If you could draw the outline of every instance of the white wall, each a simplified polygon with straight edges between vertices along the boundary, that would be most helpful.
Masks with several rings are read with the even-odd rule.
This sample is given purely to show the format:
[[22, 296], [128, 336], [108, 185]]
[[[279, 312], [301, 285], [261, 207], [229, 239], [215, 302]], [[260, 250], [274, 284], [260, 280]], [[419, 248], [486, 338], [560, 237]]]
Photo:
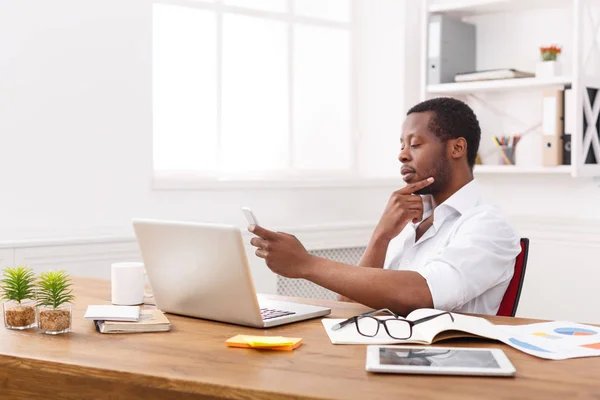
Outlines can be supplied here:
[[[378, 218], [393, 188], [233, 189], [193, 191], [157, 191], [152, 189], [151, 12], [153, 3], [145, 0], [58, 1], [34, 0], [17, 1], [0, 0], [0, 133], [3, 145], [0, 161], [0, 250], [6, 255], [5, 262], [25, 263], [39, 269], [64, 268], [81, 275], [107, 277], [110, 262], [136, 258], [136, 246], [124, 238], [132, 237], [131, 217], [145, 217], [190, 220], [246, 225], [239, 207], [245, 204], [253, 208], [263, 224], [277, 228], [288, 227], [315, 248], [325, 241], [333, 245], [357, 245], [362, 237], [368, 237], [369, 225]], [[403, 5], [393, 0], [384, 0], [375, 8], [361, 2], [360, 51], [369, 51], [369, 56], [358, 62], [360, 106], [365, 109], [361, 123], [362, 130], [377, 140], [377, 146], [361, 145], [361, 154], [368, 172], [389, 168], [397, 172], [393, 147], [397, 143], [404, 103], [403, 75], [394, 72], [403, 66], [403, 47], [385, 39], [390, 31], [402, 38]], [[275, 276], [251, 253], [251, 267], [258, 291], [274, 291]], [[390, 161], [368, 155], [382, 148], [393, 157]], [[361, 228], [345, 235], [347, 224]]]
[[[151, 186], [151, 3], [141, 0], [86, 1], [0, 0], [0, 133], [3, 145], [0, 160], [0, 242], [32, 238], [55, 238], [79, 236], [131, 236], [130, 218], [140, 216], [223, 222], [245, 225], [238, 207], [244, 203], [253, 207], [264, 224], [289, 227], [350, 224], [376, 221], [393, 187], [198, 191], [152, 191]], [[599, 322], [600, 301], [591, 297], [600, 281], [600, 266], [596, 260], [600, 254], [600, 192], [596, 181], [562, 176], [513, 176], [483, 175], [479, 178], [489, 199], [501, 206], [524, 235], [533, 239], [528, 274], [520, 313], [531, 317], [566, 318]], [[376, 150], [380, 146], [390, 155], [399, 135], [403, 109], [419, 100], [419, 34], [417, 0], [408, 0], [407, 26], [403, 26], [403, 1], [380, 0], [375, 8], [367, 7], [360, 26], [367, 30], [362, 43], [368, 54], [360, 64], [361, 126], [366, 149]], [[398, 167], [366, 151], [365, 161], [389, 171]]]
[[361, 169], [366, 176], [399, 176], [399, 164], [397, 160], [399, 149], [399, 139], [406, 108], [406, 96], [411, 91], [405, 91], [406, 83], [404, 77], [412, 71], [406, 70], [405, 54], [410, 43], [399, 38], [405, 38], [405, 3], [395, 0], [377, 0], [376, 4], [371, 0], [358, 0], [357, 5], [357, 14], [361, 16], [358, 23], [360, 55], [357, 61], [359, 73], [359, 129], [361, 136], [360, 155]]
[[[263, 223], [273, 226], [293, 226], [376, 220], [391, 189], [301, 189], [177, 191], [152, 191], [151, 186], [151, 2], [140, 0], [119, 1], [35, 0], [14, 1], [0, 0], [0, 130], [4, 143], [0, 166], [2, 195], [0, 202], [0, 240], [106, 234], [111, 235], [131, 234], [129, 218], [143, 216], [245, 224], [239, 207], [245, 204], [253, 207]], [[361, 99], [377, 106], [368, 109], [361, 126], [379, 138], [379, 143], [385, 143], [386, 137], [397, 143], [403, 109], [402, 74], [394, 75], [394, 68], [402, 66], [402, 49], [394, 42], [378, 40], [378, 35], [396, 32], [402, 37], [396, 21], [402, 18], [402, 7], [392, 0], [386, 0], [380, 8], [364, 7], [365, 30], [378, 30], [365, 35], [368, 41], [379, 44], [376, 53], [371, 52], [359, 68], [363, 81]], [[389, 79], [382, 81], [380, 77], [386, 58], [394, 59], [384, 70]], [[386, 114], [393, 124], [380, 124]], [[398, 169], [392, 157], [391, 168]], [[379, 21], [383, 9], [386, 19]]]

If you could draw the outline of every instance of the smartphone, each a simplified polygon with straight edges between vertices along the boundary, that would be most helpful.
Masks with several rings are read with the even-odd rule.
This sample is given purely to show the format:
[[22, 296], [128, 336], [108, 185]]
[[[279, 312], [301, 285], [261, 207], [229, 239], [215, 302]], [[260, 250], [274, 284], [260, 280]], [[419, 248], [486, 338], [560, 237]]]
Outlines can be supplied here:
[[260, 225], [252, 210], [250, 208], [246, 207], [242, 207], [242, 210], [244, 214], [246, 219], [250, 225], [254, 225], [258, 226]]

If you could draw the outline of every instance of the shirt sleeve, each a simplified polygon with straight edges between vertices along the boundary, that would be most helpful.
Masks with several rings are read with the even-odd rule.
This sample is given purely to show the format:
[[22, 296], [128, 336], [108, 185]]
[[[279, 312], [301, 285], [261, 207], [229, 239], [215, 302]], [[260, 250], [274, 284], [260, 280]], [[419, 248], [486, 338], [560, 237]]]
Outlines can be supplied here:
[[383, 269], [398, 269], [399, 264], [403, 256], [405, 242], [408, 228], [405, 228], [400, 234], [390, 241], [386, 254], [384, 265]]
[[418, 271], [426, 280], [430, 290], [435, 308], [450, 311], [458, 308], [495, 286], [505, 283], [512, 278], [515, 260], [520, 251], [519, 237], [500, 212], [487, 208], [468, 217], [464, 215], [455, 232], [444, 249], [430, 259]]

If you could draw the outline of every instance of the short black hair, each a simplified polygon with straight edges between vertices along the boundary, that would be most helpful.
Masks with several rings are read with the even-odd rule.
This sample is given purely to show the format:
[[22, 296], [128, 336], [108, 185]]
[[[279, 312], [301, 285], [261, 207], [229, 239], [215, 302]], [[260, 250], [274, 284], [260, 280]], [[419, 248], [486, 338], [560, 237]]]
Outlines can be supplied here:
[[481, 137], [481, 131], [478, 119], [473, 111], [466, 103], [454, 98], [442, 97], [424, 101], [411, 108], [406, 114], [432, 111], [432, 115], [427, 128], [443, 141], [463, 137], [467, 143], [467, 160], [470, 167], [474, 168]]

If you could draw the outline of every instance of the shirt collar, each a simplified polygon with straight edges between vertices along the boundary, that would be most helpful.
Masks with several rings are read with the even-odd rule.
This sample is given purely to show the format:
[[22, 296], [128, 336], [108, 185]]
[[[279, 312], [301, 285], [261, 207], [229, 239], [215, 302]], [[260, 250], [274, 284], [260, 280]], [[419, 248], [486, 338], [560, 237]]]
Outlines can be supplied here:
[[[437, 230], [447, 217], [455, 211], [462, 215], [480, 202], [481, 198], [479, 184], [474, 179], [457, 191], [441, 204], [436, 207], [433, 211], [434, 217], [434, 227]], [[432, 195], [422, 195], [423, 203], [424, 207], [423, 212], [423, 220], [432, 214]]]
[[474, 179], [466, 184], [452, 195], [437, 208], [443, 207], [451, 207], [462, 215], [479, 203], [481, 198], [479, 184]]

